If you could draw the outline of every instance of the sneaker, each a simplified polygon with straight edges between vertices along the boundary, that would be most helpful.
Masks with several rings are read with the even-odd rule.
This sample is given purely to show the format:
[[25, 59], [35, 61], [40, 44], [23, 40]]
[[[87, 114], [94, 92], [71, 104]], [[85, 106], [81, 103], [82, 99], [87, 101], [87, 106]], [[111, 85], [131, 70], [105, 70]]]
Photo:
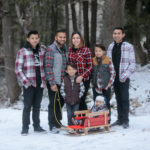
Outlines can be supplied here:
[[40, 132], [43, 133], [47, 131], [42, 128], [43, 127], [37, 126], [39, 127], [34, 127], [34, 131], [36, 132]]
[[123, 123], [123, 128], [125, 129], [129, 128], [129, 123], [127, 122], [128, 123]]
[[123, 123], [119, 120], [116, 121], [110, 125], [110, 127], [118, 125], [122, 125]]
[[50, 132], [56, 134], [57, 134], [61, 131], [58, 130], [60, 129], [58, 128], [54, 126], [52, 126], [54, 127], [50, 126]]
[[21, 135], [25, 136], [28, 135], [28, 129], [22, 129], [21, 134]]

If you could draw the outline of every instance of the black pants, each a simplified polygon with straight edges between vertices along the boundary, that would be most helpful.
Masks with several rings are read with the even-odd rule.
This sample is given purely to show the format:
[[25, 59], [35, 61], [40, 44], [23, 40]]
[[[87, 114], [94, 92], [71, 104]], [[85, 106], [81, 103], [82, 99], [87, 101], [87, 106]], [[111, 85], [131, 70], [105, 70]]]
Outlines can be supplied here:
[[[64, 100], [60, 93], [61, 92], [57, 92], [59, 93], [61, 108], [60, 109], [59, 102], [57, 101], [58, 97], [58, 93], [56, 97], [56, 92], [52, 91], [50, 86], [47, 82], [48, 93], [49, 97], [48, 114], [48, 116], [49, 126], [54, 127], [60, 128], [58, 127], [60, 127], [60, 123], [59, 125], [61, 118], [62, 120], [61, 107], [62, 108], [64, 104]], [[60, 88], [58, 85], [58, 89], [60, 90]], [[54, 104], [54, 100], [55, 102], [55, 107]], [[55, 109], [55, 113], [54, 111]]]
[[[106, 105], [109, 110], [109, 118], [110, 116], [109, 122], [110, 124], [111, 118], [111, 108], [110, 104], [111, 94], [111, 88], [106, 89], [108, 90], [103, 89], [102, 91], [102, 95], [105, 97], [106, 101]], [[94, 87], [93, 89], [93, 95], [94, 103], [96, 98], [98, 95], [101, 95], [97, 93]]]
[[40, 118], [39, 120], [40, 113], [40, 109], [43, 93], [43, 88], [39, 87], [40, 86], [36, 87], [30, 86], [30, 87], [26, 89], [23, 87], [24, 104], [23, 114], [22, 118], [23, 126], [24, 129], [28, 129], [29, 128], [30, 120], [30, 114], [31, 108], [33, 108], [32, 112], [33, 126], [36, 127], [40, 126]]
[[69, 105], [71, 104], [66, 104], [67, 112], [68, 121], [68, 125], [73, 125], [72, 120], [73, 117], [75, 117], [74, 112], [78, 110], [79, 110], [79, 104]]
[[83, 95], [80, 100], [81, 100], [79, 107], [79, 110], [87, 110], [87, 106], [86, 101], [85, 103], [86, 98], [90, 85], [90, 80], [86, 80], [88, 81], [83, 81], [84, 87], [85, 87], [85, 91]]
[[129, 79], [128, 79], [123, 83], [117, 80], [114, 83], [114, 89], [116, 97], [117, 103], [117, 104], [118, 120], [122, 122], [122, 123], [126, 123], [129, 122]]

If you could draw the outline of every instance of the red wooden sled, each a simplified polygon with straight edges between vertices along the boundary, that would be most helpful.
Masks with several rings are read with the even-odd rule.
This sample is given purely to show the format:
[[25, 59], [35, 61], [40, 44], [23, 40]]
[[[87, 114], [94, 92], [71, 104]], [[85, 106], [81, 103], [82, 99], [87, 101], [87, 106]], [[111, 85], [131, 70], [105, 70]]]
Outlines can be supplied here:
[[75, 125], [67, 126], [66, 129], [72, 131], [74, 132], [72, 133], [78, 134], [78, 131], [79, 129], [83, 130], [85, 135], [87, 135], [88, 134], [88, 130], [91, 129], [95, 128], [104, 127], [106, 131], [110, 132], [108, 131], [110, 131], [109, 127], [109, 123], [108, 122], [109, 118], [108, 113], [109, 115], [109, 110], [101, 112], [96, 112], [90, 113], [90, 110], [85, 110], [81, 111], [77, 111], [74, 113], [76, 117], [76, 119], [78, 119], [85, 118], [84, 125]]

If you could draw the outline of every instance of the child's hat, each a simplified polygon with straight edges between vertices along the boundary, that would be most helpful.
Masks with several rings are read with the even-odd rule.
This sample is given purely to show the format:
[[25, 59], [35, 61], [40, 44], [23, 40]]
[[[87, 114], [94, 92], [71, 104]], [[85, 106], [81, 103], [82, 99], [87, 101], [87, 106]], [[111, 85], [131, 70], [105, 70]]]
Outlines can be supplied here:
[[103, 96], [97, 96], [95, 100], [96, 101], [103, 101], [105, 104], [105, 100]]

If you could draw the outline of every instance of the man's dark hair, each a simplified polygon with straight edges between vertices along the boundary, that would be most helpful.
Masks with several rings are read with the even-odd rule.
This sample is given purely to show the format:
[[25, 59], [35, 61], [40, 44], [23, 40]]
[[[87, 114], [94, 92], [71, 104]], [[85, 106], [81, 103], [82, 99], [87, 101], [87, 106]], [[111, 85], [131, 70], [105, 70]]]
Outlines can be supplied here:
[[102, 44], [97, 44], [94, 46], [100, 48], [104, 51], [106, 51], [106, 49], [104, 45]]
[[112, 30], [114, 31], [115, 30], [121, 30], [123, 34], [124, 32], [125, 34], [125, 32], [123, 27], [116, 27]]
[[66, 67], [66, 71], [69, 65], [70, 66], [75, 69], [77, 70], [77, 68], [75, 64], [73, 63], [68, 63]]
[[62, 33], [66, 33], [66, 30], [64, 29], [60, 29], [56, 31], [55, 36], [59, 33], [61, 32]]
[[28, 39], [31, 35], [32, 34], [36, 35], [34, 34], [38, 35], [38, 31], [34, 30], [30, 31], [27, 35], [27, 37]]

